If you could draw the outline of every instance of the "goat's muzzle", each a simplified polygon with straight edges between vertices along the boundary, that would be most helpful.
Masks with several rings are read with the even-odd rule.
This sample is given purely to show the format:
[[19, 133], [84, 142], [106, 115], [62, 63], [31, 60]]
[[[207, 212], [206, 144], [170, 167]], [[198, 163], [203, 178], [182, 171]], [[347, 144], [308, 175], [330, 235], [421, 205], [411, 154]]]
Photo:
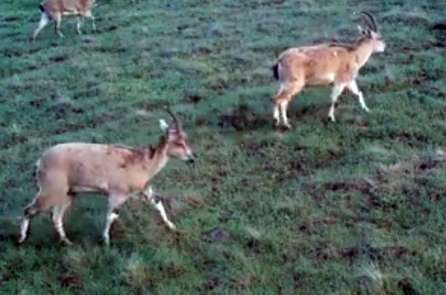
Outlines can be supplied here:
[[189, 164], [195, 164], [196, 158], [196, 154], [191, 154], [191, 155], [187, 160], [186, 162]]

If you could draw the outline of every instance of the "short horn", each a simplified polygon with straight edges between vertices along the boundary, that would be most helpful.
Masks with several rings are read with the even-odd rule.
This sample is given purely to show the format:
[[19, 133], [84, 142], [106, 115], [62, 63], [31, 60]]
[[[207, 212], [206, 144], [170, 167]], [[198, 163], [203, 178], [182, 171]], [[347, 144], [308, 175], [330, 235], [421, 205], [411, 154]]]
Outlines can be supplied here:
[[171, 108], [166, 108], [167, 113], [171, 116], [175, 124], [178, 129], [181, 129], [181, 124], [177, 117], [176, 116], [170, 109]]
[[366, 21], [368, 25], [372, 31], [377, 32], [378, 30], [376, 20], [374, 16], [370, 13], [365, 11], [362, 11], [361, 14], [366, 17], [364, 18]]

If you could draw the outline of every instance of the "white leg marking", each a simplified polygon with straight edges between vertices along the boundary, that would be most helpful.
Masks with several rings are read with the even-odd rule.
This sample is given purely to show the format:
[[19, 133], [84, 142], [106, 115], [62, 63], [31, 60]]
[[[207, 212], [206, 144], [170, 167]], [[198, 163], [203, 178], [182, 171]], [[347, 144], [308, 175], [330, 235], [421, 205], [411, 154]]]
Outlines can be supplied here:
[[108, 211], [106, 219], [106, 223], [105, 228], [103, 233], [104, 241], [106, 245], [109, 245], [110, 240], [110, 236], [109, 233], [112, 223], [117, 219], [119, 215], [113, 212], [115, 210], [125, 203], [125, 201], [130, 197], [127, 195], [117, 194], [113, 194], [109, 196], [109, 198]]
[[66, 234], [63, 227], [63, 217], [66, 210], [70, 205], [70, 203], [59, 206], [55, 206], [53, 209], [53, 222], [57, 232], [58, 232], [60, 238], [65, 244], [70, 245], [73, 243], [66, 237]]
[[148, 186], [144, 191], [143, 194], [145, 198], [149, 201], [151, 201], [151, 200], [154, 196], [154, 192], [152, 188], [152, 186]]
[[20, 228], [20, 236], [19, 243], [23, 243], [26, 240], [28, 232], [29, 225], [30, 223], [30, 219], [26, 217], [23, 218]]
[[37, 28], [36, 29], [33, 34], [33, 40], [35, 40], [37, 36], [44, 27], [49, 23], [49, 19], [46, 13], [42, 13], [40, 21]]
[[277, 127], [280, 123], [280, 114], [279, 107], [276, 103], [273, 108], [273, 117], [276, 125]]
[[60, 38], [63, 38], [64, 36], [62, 32], [61, 31], [60, 26], [61, 28], [61, 23], [62, 19], [61, 16], [57, 16], [55, 19], [55, 28], [56, 32]]
[[88, 11], [86, 15], [86, 17], [91, 19], [92, 23], [92, 28], [93, 32], [96, 32], [96, 29], [95, 18], [92, 13], [91, 11]]
[[158, 210], [160, 214], [162, 219], [168, 227], [172, 230], [176, 230], [176, 226], [168, 219], [165, 209], [161, 201], [157, 201], [154, 197], [154, 193], [152, 187], [150, 186], [148, 187], [147, 187], [143, 194], [144, 194], [145, 198]]
[[364, 99], [363, 94], [359, 89], [357, 84], [355, 80], [353, 80], [348, 86], [348, 88], [351, 92], [357, 96], [362, 109], [363, 109], [367, 112], [371, 112], [370, 111], [366, 104]]
[[290, 128], [291, 128], [291, 126], [288, 121], [287, 115], [287, 111], [288, 101], [282, 101], [280, 104], [281, 111], [282, 117], [283, 122], [285, 127]]
[[335, 108], [336, 103], [339, 96], [343, 91], [345, 87], [344, 83], [340, 85], [335, 85], [332, 90], [331, 99], [331, 106], [328, 115], [332, 122], [335, 122], [335, 118], [334, 114]]
[[274, 98], [275, 102], [274, 100], [273, 115], [273, 117], [275, 121], [277, 127], [278, 126], [280, 125], [280, 114], [279, 105], [276, 100], [277, 97], [283, 92], [284, 88], [284, 87], [283, 83], [280, 83], [279, 88], [279, 89], [276, 94]]
[[106, 225], [103, 233], [104, 241], [106, 245], [109, 245], [110, 241], [110, 235], [109, 233], [112, 223], [120, 216], [112, 211], [109, 211], [106, 218]]
[[155, 202], [157, 201], [153, 202], [154, 207], [158, 210], [162, 218], [162, 219], [171, 230], [176, 230], [176, 227], [168, 218], [163, 205], [161, 201]]
[[96, 32], [96, 29], [95, 18], [92, 14], [91, 16], [92, 22], [92, 26], [93, 32]]
[[78, 17], [77, 20], [77, 25], [76, 29], [78, 34], [80, 35], [82, 34], [81, 31], [82, 21], [81, 17]]

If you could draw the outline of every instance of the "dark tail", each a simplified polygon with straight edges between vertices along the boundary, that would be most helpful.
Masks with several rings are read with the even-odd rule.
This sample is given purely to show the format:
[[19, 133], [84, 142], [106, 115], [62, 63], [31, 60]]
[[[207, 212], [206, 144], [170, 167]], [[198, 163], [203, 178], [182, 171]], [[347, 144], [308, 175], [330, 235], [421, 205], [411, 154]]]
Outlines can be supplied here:
[[39, 8], [43, 14], [44, 11], [45, 13], [45, 9], [42, 3], [41, 5], [40, 3]]
[[278, 80], [279, 80], [279, 70], [278, 72], [279, 63], [276, 63], [276, 64], [272, 66], [273, 74], [275, 79]]

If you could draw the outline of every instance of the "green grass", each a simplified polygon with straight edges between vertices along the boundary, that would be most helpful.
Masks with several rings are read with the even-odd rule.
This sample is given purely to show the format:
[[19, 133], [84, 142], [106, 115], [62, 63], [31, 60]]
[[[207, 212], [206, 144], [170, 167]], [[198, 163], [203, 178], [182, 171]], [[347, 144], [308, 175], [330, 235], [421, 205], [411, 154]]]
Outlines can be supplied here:
[[[45, 29], [33, 44], [28, 40], [40, 17], [35, 0], [3, 1], [0, 6], [0, 113], [0, 294], [443, 294], [446, 289], [446, 172], [446, 152], [445, 95], [446, 63], [441, 32], [431, 30], [434, 22], [444, 20], [445, 4], [440, 1], [369, 1], [269, 0], [100, 1], [96, 10], [98, 33], [92, 34], [87, 20], [82, 37], [75, 35], [75, 20], [63, 20], [64, 39], [57, 39], [52, 26]], [[173, 160], [154, 180], [154, 188], [172, 200], [169, 213], [181, 233], [168, 232], [155, 211], [132, 200], [124, 206], [112, 232], [112, 246], [108, 248], [100, 243], [105, 214], [105, 199], [100, 197], [79, 197], [70, 213], [66, 226], [67, 234], [76, 244], [70, 248], [60, 245], [47, 215], [35, 218], [30, 239], [22, 248], [15, 245], [20, 217], [24, 206], [33, 198], [36, 190], [33, 178], [34, 163], [46, 148], [60, 142], [79, 141], [123, 144], [141, 146], [156, 142], [160, 132], [157, 119], [164, 117], [163, 106], [167, 105], [180, 115], [193, 147], [200, 157], [194, 168]], [[372, 113], [366, 114], [352, 95], [344, 94], [337, 112], [337, 124], [328, 124], [329, 88], [307, 89], [291, 104], [289, 115], [295, 130], [283, 134], [272, 129], [271, 98], [278, 88], [269, 69], [280, 52], [289, 47], [333, 37], [350, 39], [356, 32], [353, 13], [366, 8], [377, 14], [388, 48], [385, 54], [373, 56], [358, 79]], [[213, 241], [212, 234], [222, 237]]]

